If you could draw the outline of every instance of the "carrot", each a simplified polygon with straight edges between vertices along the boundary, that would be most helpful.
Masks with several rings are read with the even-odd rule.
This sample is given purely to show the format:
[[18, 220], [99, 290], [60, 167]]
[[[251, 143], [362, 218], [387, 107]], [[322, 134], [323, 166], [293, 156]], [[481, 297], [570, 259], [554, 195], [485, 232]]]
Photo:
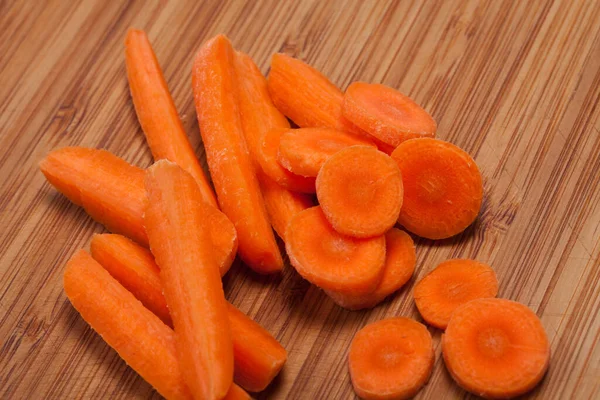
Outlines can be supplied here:
[[436, 123], [427, 112], [411, 99], [394, 89], [380, 84], [370, 84], [362, 82], [354, 82], [348, 88], [344, 96], [343, 109], [343, 116], [360, 128], [382, 141], [395, 147], [404, 141], [413, 138], [434, 137], [437, 129]]
[[130, 91], [139, 121], [155, 160], [166, 159], [176, 163], [193, 176], [198, 184], [204, 201], [215, 207], [218, 207], [215, 195], [187, 137], [155, 54], [145, 32], [137, 29], [130, 29], [125, 40], [126, 65]]
[[451, 143], [429, 138], [407, 140], [399, 145], [392, 154], [392, 158], [397, 162], [401, 172], [404, 186], [404, 201], [398, 222], [409, 231], [429, 239], [441, 239], [453, 236], [461, 232], [474, 221], [480, 210], [483, 194], [483, 184], [479, 170], [474, 160], [464, 151]]
[[388, 296], [398, 290], [408, 282], [414, 271], [416, 259], [415, 247], [412, 238], [406, 233], [398, 229], [392, 228], [385, 234], [386, 242], [386, 258], [383, 275], [377, 287], [373, 292], [360, 296], [349, 295], [333, 291], [326, 291], [327, 295], [332, 298], [334, 302], [342, 307], [352, 310], [356, 310], [374, 307], [382, 301]]
[[285, 132], [281, 135], [277, 161], [289, 171], [298, 175], [310, 177], [316, 177], [321, 167], [330, 156], [347, 147], [355, 145], [361, 145], [374, 146], [371, 142], [343, 131], [339, 131], [327, 128], [303, 128], [299, 129], [291, 129]]
[[303, 278], [325, 290], [330, 290], [356, 296], [373, 292], [381, 280], [385, 259], [385, 236], [380, 236], [367, 239], [359, 239], [340, 235], [328, 223], [319, 205], [303, 211], [296, 215], [291, 221], [286, 231], [286, 248], [291, 264]]
[[325, 215], [335, 230], [342, 234], [362, 238], [382, 235], [394, 225], [398, 219], [403, 201], [403, 188], [402, 177], [396, 163], [388, 156], [374, 148], [365, 146], [351, 146], [336, 153], [325, 162], [320, 171], [317, 178], [317, 197]]
[[[83, 207], [92, 218], [106, 227], [109, 231], [122, 234], [143, 245], [149, 246], [143, 219], [146, 197], [144, 186], [144, 170], [129, 164], [118, 157], [104, 150], [75, 147], [67, 147], [50, 152], [40, 163], [40, 168], [50, 183], [74, 203]], [[237, 234], [233, 225], [224, 214], [214, 207], [205, 207], [205, 219], [209, 221], [210, 239], [214, 246], [214, 254], [222, 274], [226, 273], [235, 258], [237, 250]]]
[[280, 271], [283, 266], [283, 261], [267, 216], [264, 202], [244, 137], [239, 108], [238, 89], [233, 61], [235, 55], [230, 42], [225, 36], [219, 35], [207, 42], [201, 49], [195, 59], [192, 77], [196, 109], [209, 167], [221, 208], [234, 224], [238, 234], [240, 256], [245, 263], [258, 272], [269, 273]]
[[498, 290], [498, 282], [494, 270], [489, 266], [474, 260], [462, 259], [454, 259], [443, 262], [416, 284], [414, 291], [414, 297], [416, 305], [423, 319], [430, 325], [445, 330], [454, 310], [461, 305], [478, 298], [496, 297]]
[[356, 334], [351, 343], [348, 357], [350, 374], [354, 389], [360, 398], [371, 400], [396, 399], [406, 399], [415, 396], [430, 377], [434, 362], [434, 354], [432, 338], [425, 326], [409, 318], [400, 317], [387, 319], [372, 323], [363, 328]]
[[484, 398], [503, 399], [519, 396], [531, 390], [540, 382], [548, 368], [550, 357], [550, 348], [548, 339], [541, 322], [534, 312], [524, 305], [505, 299], [486, 298], [471, 301], [461, 306], [454, 311], [442, 339], [442, 349], [445, 365], [456, 382], [464, 389]]
[[[96, 235], [92, 241], [92, 256], [120, 282], [124, 287], [130, 291], [149, 309], [159, 316], [164, 315], [163, 321], [168, 325], [172, 325], [171, 318], [163, 296], [160, 281], [159, 268], [151, 255], [146, 254], [147, 250], [117, 235]], [[287, 354], [284, 348], [263, 328], [229, 303], [227, 310], [232, 335], [234, 358], [234, 381], [246, 389], [252, 391], [260, 391], [267, 387], [286, 362]], [[131, 279], [130, 276], [143, 276], [145, 279]], [[119, 246], [114, 244], [123, 242], [127, 245]], [[158, 286], [153, 284], [158, 281]]]
[[147, 170], [145, 184], [149, 200], [144, 218], [151, 249], [161, 270], [161, 276], [165, 297], [171, 313], [176, 334], [179, 359], [185, 380], [195, 397], [206, 399], [221, 399], [227, 394], [233, 378], [233, 348], [225, 298], [212, 245], [209, 241], [208, 223], [203, 214], [205, 209], [213, 207], [202, 200], [202, 195], [193, 177], [175, 164], [166, 160], [160, 160]]
[[251, 398], [248, 393], [247, 393], [241, 388], [235, 384], [232, 384], [227, 394], [223, 400], [251, 400]]

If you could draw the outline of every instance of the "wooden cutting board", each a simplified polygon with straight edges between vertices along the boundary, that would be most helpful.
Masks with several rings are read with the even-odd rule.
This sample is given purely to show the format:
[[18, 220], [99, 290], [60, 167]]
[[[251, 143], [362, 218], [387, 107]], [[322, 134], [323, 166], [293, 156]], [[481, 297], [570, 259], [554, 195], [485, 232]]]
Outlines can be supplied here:
[[[205, 40], [220, 32], [228, 35], [236, 47], [251, 55], [266, 74], [272, 52], [285, 52], [311, 63], [343, 88], [355, 80], [384, 83], [407, 93], [431, 112], [439, 124], [439, 137], [461, 146], [475, 157], [485, 179], [485, 200], [478, 221], [460, 236], [442, 241], [417, 240], [418, 263], [414, 279], [389, 301], [367, 312], [345, 312], [288, 267], [280, 276], [260, 277], [238, 262], [223, 281], [228, 299], [274, 334], [289, 351], [289, 360], [280, 377], [259, 398], [354, 399], [346, 364], [347, 349], [355, 332], [369, 322], [400, 315], [420, 319], [412, 300], [413, 283], [446, 258], [470, 257], [492, 264], [501, 282], [500, 296], [528, 304], [541, 317], [552, 344], [552, 364], [546, 377], [530, 397], [549, 399], [600, 398], [600, 2], [594, 0], [532, 1], [269, 1], [109, 2], [99, 1], [0, 1], [0, 399], [107, 399], [156, 398], [160, 397], [87, 326], [67, 300], [62, 289], [62, 273], [66, 260], [78, 249], [87, 247], [91, 236], [104, 230], [46, 183], [36, 164], [50, 149], [70, 145], [105, 148], [144, 168], [152, 159], [135, 116], [126, 81], [123, 43], [128, 27], [147, 29], [185, 126], [200, 159], [204, 161], [190, 88], [190, 71], [194, 53]], [[437, 350], [434, 374], [417, 398], [450, 399], [469, 397], [451, 379], [440, 356], [440, 331], [431, 328]]]

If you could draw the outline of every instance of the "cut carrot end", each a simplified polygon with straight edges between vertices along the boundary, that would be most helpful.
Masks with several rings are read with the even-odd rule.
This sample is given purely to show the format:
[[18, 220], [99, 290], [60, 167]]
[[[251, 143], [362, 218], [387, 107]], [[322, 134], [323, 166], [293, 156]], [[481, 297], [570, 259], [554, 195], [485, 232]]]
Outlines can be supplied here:
[[486, 298], [474, 300], [463, 305], [455, 310], [442, 337], [442, 348], [445, 364], [455, 381], [467, 391], [486, 398], [499, 399], [512, 398], [523, 394], [534, 388], [542, 379], [549, 365], [550, 348], [548, 339], [541, 322], [535, 313], [525, 306], [519, 303], [503, 299]]
[[397, 165], [390, 157], [372, 147], [360, 146], [353, 146], [342, 150], [330, 157], [320, 170], [317, 179], [317, 197], [325, 215], [335, 230], [345, 235], [364, 238], [382, 235], [396, 223], [402, 206], [403, 198], [403, 188], [402, 177]]
[[430, 377], [434, 362], [434, 354], [432, 338], [425, 326], [411, 319], [405, 318], [392, 318], [369, 324], [358, 332], [351, 343], [348, 360], [352, 383], [355, 391], [361, 398], [370, 400], [397, 399], [406, 399], [415, 396]]

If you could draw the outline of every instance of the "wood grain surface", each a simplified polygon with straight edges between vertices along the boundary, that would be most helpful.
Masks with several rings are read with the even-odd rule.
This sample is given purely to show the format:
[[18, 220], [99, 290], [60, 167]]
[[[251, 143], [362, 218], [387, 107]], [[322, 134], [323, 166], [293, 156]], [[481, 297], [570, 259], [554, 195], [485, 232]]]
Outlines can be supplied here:
[[[271, 53], [281, 51], [303, 59], [324, 72], [343, 89], [354, 80], [380, 82], [406, 92], [432, 113], [439, 125], [439, 136], [464, 148], [475, 157], [485, 179], [485, 201], [477, 222], [457, 238], [435, 242], [417, 238], [418, 263], [414, 279], [389, 301], [367, 312], [346, 312], [288, 268], [280, 276], [260, 277], [238, 262], [224, 280], [227, 298], [274, 334], [289, 351], [289, 360], [280, 377], [258, 398], [323, 399], [354, 399], [346, 364], [348, 346], [355, 332], [369, 322], [400, 315], [420, 319], [411, 298], [414, 282], [449, 257], [471, 257], [492, 264], [500, 277], [500, 296], [525, 303], [540, 315], [552, 343], [552, 358], [549, 373], [530, 397], [544, 399], [600, 399], [600, 2], [595, 0], [503, 1], [187, 1], [2, 1], [0, 10], [0, 399], [102, 399], [159, 398], [84, 322], [67, 301], [61, 285], [65, 262], [78, 248], [87, 248], [91, 235], [104, 230], [46, 183], [36, 164], [49, 150], [69, 144], [105, 148], [144, 168], [151, 163], [151, 155], [137, 121], [127, 87], [123, 43], [128, 27], [147, 29], [187, 131], [200, 159], [205, 162], [192, 100], [190, 72], [195, 51], [212, 35], [226, 33], [237, 48], [251, 55], [266, 74]], [[453, 383], [440, 358], [440, 331], [432, 329], [437, 352], [433, 377], [417, 398], [450, 399], [470, 397]]]

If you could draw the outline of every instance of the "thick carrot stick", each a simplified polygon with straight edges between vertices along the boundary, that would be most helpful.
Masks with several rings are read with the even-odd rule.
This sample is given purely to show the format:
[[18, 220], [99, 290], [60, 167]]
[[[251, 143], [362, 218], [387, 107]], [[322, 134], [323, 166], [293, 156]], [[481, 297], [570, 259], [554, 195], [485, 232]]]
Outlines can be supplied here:
[[192, 77], [195, 101], [200, 129], [206, 152], [208, 164], [222, 210], [235, 225], [238, 235], [240, 256], [245, 263], [258, 272], [269, 273], [280, 271], [283, 266], [283, 261], [267, 216], [264, 202], [244, 137], [239, 108], [238, 86], [234, 65], [235, 54], [229, 40], [222, 34], [206, 42], [197, 55], [194, 64]]
[[[146, 197], [144, 186], [144, 170], [134, 166], [104, 150], [75, 147], [67, 147], [50, 152], [40, 163], [40, 168], [50, 183], [74, 203], [83, 207], [91, 217], [112, 232], [120, 233], [141, 244], [149, 246], [143, 219]], [[235, 257], [238, 243], [235, 228], [226, 216], [215, 207], [205, 208], [205, 219], [209, 221], [210, 239], [214, 246], [214, 255], [217, 260], [221, 274], [227, 272]]]
[[218, 207], [215, 195], [188, 139], [176, 109], [156, 56], [145, 32], [137, 29], [129, 29], [125, 42], [126, 65], [130, 91], [139, 121], [155, 160], [166, 159], [176, 163], [193, 176], [197, 182], [204, 200], [213, 206]]
[[146, 188], [149, 201], [144, 218], [151, 249], [161, 270], [161, 281], [176, 333], [178, 356], [185, 380], [195, 397], [205, 399], [221, 399], [227, 394], [233, 378], [233, 348], [225, 298], [212, 245], [208, 239], [208, 224], [204, 216], [204, 209], [213, 207], [203, 201], [199, 188], [192, 176], [171, 161], [161, 160], [149, 168], [146, 174]]

